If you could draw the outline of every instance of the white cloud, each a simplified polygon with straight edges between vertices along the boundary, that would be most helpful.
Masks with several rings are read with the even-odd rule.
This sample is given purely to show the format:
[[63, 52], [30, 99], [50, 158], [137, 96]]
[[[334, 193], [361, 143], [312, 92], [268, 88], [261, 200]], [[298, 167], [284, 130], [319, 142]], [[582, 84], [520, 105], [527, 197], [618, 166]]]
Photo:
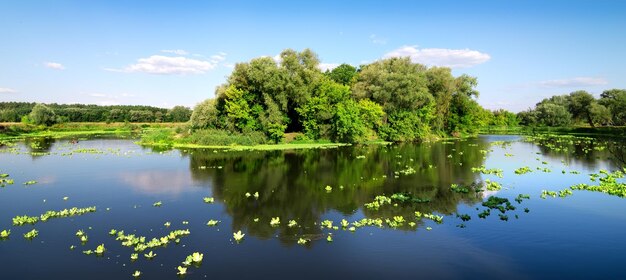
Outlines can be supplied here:
[[369, 37], [371, 41], [373, 44], [384, 45], [387, 43], [387, 39], [383, 38], [380, 37], [375, 34], [371, 34]]
[[319, 69], [323, 72], [325, 72], [327, 70], [331, 70], [339, 66], [341, 64], [335, 63], [320, 63], [318, 66]]
[[173, 50], [161, 50], [161, 52], [166, 53], [170, 53], [178, 55], [186, 55], [190, 54], [186, 51], [181, 49], [177, 49]]
[[202, 74], [217, 67], [217, 63], [210, 61], [200, 60], [183, 57], [175, 57], [156, 55], [149, 56], [151, 57], [138, 59], [137, 63], [128, 66], [122, 69], [115, 69], [107, 68], [104, 70], [119, 72], [140, 72], [152, 74], [162, 74], [166, 75], [173, 74]]
[[415, 63], [419, 63], [431, 66], [443, 66], [453, 68], [464, 68], [473, 66], [484, 63], [491, 58], [488, 54], [479, 52], [479, 51], [467, 49], [446, 49], [432, 48], [418, 49], [417, 46], [403, 46], [384, 55], [384, 58], [397, 57], [410, 57], [411, 61]]
[[574, 77], [574, 78], [550, 80], [539, 82], [539, 85], [543, 87], [552, 88], [582, 87], [587, 87], [604, 85], [609, 84], [607, 80], [603, 78], [591, 77]]
[[89, 96], [96, 97], [107, 97], [107, 95], [106, 94], [98, 93], [92, 93], [88, 94]]
[[222, 65], [227, 68], [234, 69], [235, 65], [236, 64], [228, 63], [223, 63]]
[[51, 62], [47, 62], [43, 64], [45, 67], [57, 70], [64, 70], [65, 68], [61, 63]]
[[0, 93], [9, 93], [7, 94], [13, 93], [17, 93], [17, 91], [13, 89], [9, 88], [0, 88]]

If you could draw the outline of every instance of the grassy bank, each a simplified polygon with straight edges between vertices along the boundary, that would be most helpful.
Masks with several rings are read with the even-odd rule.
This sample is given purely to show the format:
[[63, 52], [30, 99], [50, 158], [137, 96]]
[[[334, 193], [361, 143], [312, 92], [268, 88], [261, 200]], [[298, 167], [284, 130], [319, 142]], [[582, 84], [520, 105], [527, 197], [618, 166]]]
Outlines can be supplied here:
[[565, 134], [583, 136], [601, 136], [622, 137], [626, 137], [626, 127], [621, 126], [619, 127], [566, 127], [539, 127], [519, 126], [517, 127], [488, 127], [480, 130], [480, 134], [511, 134], [522, 135], [545, 134]]
[[145, 129], [174, 129], [184, 126], [184, 123], [106, 123], [102, 122], [92, 123], [82, 123], [68, 123], [56, 124], [48, 127], [19, 123], [0, 123], [0, 140], [9, 141], [13, 141], [36, 137], [65, 138], [87, 137], [112, 135], [113, 136], [130, 136], [134, 134], [138, 134]]
[[334, 148], [349, 145], [344, 143], [334, 143], [327, 140], [321, 140], [317, 141], [297, 139], [293, 137], [286, 137], [285, 143], [270, 143], [262, 133], [256, 132], [244, 134], [212, 129], [206, 130], [198, 130], [193, 133], [189, 133], [171, 128], [161, 128], [157, 129], [144, 129], [138, 144], [146, 146], [174, 148], [186, 148], [193, 149], [198, 148], [227, 150], [231, 151], [252, 150], [275, 150], [298, 149], [329, 148]]

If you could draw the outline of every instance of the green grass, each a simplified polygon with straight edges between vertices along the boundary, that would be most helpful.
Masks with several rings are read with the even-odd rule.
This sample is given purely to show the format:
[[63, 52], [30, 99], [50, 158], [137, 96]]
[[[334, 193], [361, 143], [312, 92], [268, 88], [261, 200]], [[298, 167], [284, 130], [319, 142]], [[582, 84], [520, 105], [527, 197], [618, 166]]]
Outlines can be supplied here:
[[482, 134], [519, 134], [523, 135], [542, 134], [567, 134], [583, 136], [611, 136], [626, 137], [626, 127], [592, 127], [584, 126], [562, 127], [533, 127], [519, 126], [517, 127], [490, 127], [482, 128], [479, 133]]

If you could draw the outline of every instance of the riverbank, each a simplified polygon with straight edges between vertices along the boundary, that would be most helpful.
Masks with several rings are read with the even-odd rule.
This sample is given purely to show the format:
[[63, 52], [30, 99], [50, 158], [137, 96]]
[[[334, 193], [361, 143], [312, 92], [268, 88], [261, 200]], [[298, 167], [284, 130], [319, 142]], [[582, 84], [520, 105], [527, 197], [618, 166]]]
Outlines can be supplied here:
[[43, 137], [63, 139], [68, 138], [103, 136], [111, 135], [109, 136], [129, 137], [135, 134], [139, 134], [145, 129], [156, 129], [163, 128], [174, 129], [183, 127], [186, 123], [126, 123], [122, 122], [118, 123], [91, 122], [79, 123], [67, 123], [57, 124], [47, 127], [21, 123], [0, 123], [0, 141], [18, 141], [28, 138]]
[[546, 134], [563, 134], [581, 136], [599, 136], [622, 137], [626, 137], [626, 127], [621, 126], [603, 127], [541, 127], [519, 126], [517, 127], [490, 127], [482, 128], [479, 132], [479, 134], [511, 135], [523, 135]]

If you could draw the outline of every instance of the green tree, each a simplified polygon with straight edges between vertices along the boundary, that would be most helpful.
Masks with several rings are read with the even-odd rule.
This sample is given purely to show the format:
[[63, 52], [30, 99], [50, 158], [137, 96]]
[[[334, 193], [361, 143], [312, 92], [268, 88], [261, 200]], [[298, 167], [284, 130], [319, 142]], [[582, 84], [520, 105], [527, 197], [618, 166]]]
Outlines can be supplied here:
[[611, 116], [611, 120], [614, 125], [626, 125], [626, 89], [610, 89], [612, 90], [607, 90], [602, 93], [600, 98], [599, 103], [609, 109]]
[[205, 129], [209, 128], [214, 129], [218, 127], [218, 111], [216, 107], [216, 103], [215, 99], [207, 99], [200, 103], [195, 106], [190, 119], [192, 129]]
[[45, 105], [39, 103], [34, 106], [32, 110], [28, 116], [28, 119], [34, 123], [34, 124], [43, 125], [49, 126], [57, 122], [57, 117], [55, 113], [52, 109]]
[[357, 69], [353, 66], [344, 63], [335, 68], [330, 71], [326, 70], [325, 75], [332, 80], [340, 84], [345, 85], [350, 85], [353, 81], [357, 74]]
[[569, 110], [572, 115], [575, 119], [582, 120], [586, 121], [589, 125], [593, 127], [594, 125], [591, 111], [592, 105], [596, 102], [594, 97], [586, 91], [581, 91], [570, 92], [569, 99], [570, 103], [569, 106]]
[[175, 106], [169, 110], [168, 111], [166, 115], [166, 117], [169, 121], [174, 122], [188, 122], [192, 114], [192, 112], [190, 108], [183, 106]]
[[548, 102], [538, 104], [536, 108], [537, 114], [537, 121], [540, 125], [549, 126], [566, 126], [571, 125], [572, 115], [565, 106], [562, 106], [554, 103]]

